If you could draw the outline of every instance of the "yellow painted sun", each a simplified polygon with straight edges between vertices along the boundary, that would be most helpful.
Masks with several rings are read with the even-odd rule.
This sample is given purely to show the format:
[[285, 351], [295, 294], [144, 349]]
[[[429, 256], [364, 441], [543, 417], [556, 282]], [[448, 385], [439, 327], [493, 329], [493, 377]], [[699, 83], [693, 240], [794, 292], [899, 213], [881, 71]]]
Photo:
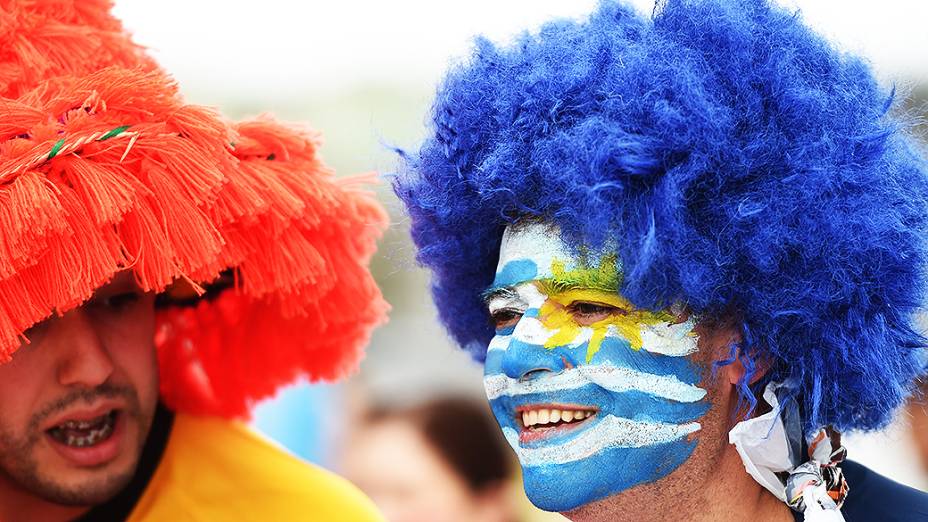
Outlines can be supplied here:
[[[637, 351], [642, 348], [642, 327], [674, 321], [670, 313], [637, 309], [627, 300], [618, 294], [619, 279], [614, 257], [609, 256], [602, 260], [597, 268], [582, 268], [566, 271], [562, 262], [556, 261], [552, 262], [552, 280], [538, 281], [539, 290], [546, 294], [547, 298], [539, 310], [539, 320], [552, 334], [544, 344], [545, 348], [550, 349], [562, 346], [580, 345], [589, 336], [586, 358], [587, 364], [599, 350], [610, 329], [629, 342], [631, 348]], [[586, 325], [580, 323], [572, 312], [570, 307], [577, 303], [587, 303], [605, 305], [617, 310], [603, 319]]]

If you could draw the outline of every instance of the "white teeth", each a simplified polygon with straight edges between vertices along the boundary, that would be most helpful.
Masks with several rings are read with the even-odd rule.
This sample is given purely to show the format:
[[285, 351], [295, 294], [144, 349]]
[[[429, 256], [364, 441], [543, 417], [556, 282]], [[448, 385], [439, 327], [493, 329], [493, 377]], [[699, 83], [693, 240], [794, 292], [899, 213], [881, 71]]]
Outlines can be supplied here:
[[521, 412], [521, 419], [524, 427], [529, 428], [537, 425], [554, 424], [559, 422], [568, 423], [583, 420], [595, 414], [595, 411], [587, 410], [565, 410], [540, 408], [538, 409], [526, 410]]
[[538, 411], [538, 424], [545, 424], [549, 423], [550, 419], [550, 411], [546, 409], [543, 409]]

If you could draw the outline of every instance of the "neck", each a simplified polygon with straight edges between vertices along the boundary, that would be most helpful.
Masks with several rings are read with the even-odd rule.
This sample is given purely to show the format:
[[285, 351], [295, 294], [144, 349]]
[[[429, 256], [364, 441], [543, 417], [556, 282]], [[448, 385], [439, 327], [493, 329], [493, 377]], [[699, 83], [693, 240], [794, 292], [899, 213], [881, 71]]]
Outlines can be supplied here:
[[794, 520], [789, 507], [765, 489], [746, 472], [742, 461], [734, 447], [726, 443], [724, 449], [720, 448], [718, 458], [700, 468], [699, 463], [689, 462], [670, 475], [654, 483], [640, 486], [563, 514], [573, 522], [596, 522], [616, 520], [635, 520], [641, 522], [680, 520], [695, 522], [757, 520], [776, 522], [790, 522]]
[[53, 503], [41, 498], [26, 490], [0, 470], [0, 520], [7, 522], [20, 522], [45, 521], [54, 522], [72, 520], [89, 511], [90, 506], [70, 506]]

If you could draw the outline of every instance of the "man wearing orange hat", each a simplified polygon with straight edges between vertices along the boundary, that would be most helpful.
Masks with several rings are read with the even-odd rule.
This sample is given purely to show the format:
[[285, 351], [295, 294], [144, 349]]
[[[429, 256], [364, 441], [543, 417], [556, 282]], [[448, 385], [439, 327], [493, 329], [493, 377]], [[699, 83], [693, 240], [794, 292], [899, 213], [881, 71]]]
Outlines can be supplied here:
[[62, 2], [0, 0], [0, 427], [0, 520], [380, 520], [368, 500], [344, 481], [281, 452], [234, 420], [247, 417], [252, 404], [297, 378], [335, 379], [356, 366], [371, 329], [384, 320], [387, 307], [366, 266], [386, 220], [383, 211], [363, 189], [364, 179], [337, 178], [317, 160], [315, 136], [263, 119], [231, 125], [209, 109], [184, 104], [171, 80], [127, 35], [105, 0]]

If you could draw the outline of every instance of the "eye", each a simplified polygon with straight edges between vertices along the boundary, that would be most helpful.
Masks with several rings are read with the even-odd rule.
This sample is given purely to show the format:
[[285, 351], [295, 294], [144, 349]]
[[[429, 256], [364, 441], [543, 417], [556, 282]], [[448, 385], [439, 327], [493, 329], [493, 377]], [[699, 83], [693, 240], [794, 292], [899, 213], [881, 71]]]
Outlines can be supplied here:
[[624, 309], [610, 305], [592, 302], [581, 302], [571, 303], [568, 308], [571, 314], [578, 323], [585, 326], [605, 319], [613, 315], [624, 315], [627, 313]]
[[32, 326], [23, 332], [21, 336], [33, 342], [41, 338], [48, 329], [51, 322], [55, 320], [53, 316], [37, 323]]
[[102, 307], [117, 310], [125, 308], [140, 301], [141, 295], [137, 292], [125, 292], [103, 297], [97, 300], [97, 304]]
[[497, 331], [512, 327], [516, 325], [523, 315], [522, 311], [510, 308], [502, 308], [491, 313], [491, 320], [494, 326]]

